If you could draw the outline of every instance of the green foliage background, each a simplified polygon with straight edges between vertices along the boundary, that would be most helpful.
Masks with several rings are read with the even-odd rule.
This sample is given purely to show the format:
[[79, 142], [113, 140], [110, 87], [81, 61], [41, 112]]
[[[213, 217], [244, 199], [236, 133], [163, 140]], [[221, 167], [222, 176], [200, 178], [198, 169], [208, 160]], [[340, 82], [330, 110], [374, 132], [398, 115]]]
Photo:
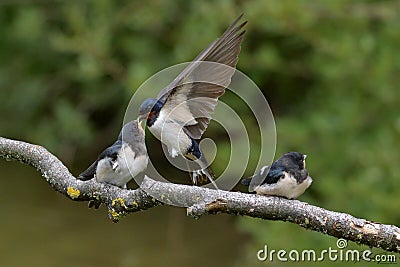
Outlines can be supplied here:
[[[233, 19], [243, 12], [249, 22], [239, 61], [238, 68], [254, 80], [268, 99], [275, 117], [277, 129], [277, 157], [288, 150], [297, 150], [309, 155], [306, 164], [315, 182], [300, 200], [326, 208], [389, 224], [400, 224], [399, 180], [400, 172], [400, 64], [400, 1], [266, 1], [262, 0], [248, 1], [123, 1], [99, 0], [95, 1], [0, 1], [0, 135], [36, 143], [44, 146], [57, 155], [76, 173], [88, 165], [104, 147], [110, 144], [118, 133], [125, 109], [132, 95], [142, 82], [163, 68], [193, 59], [201, 50], [219, 35]], [[231, 234], [247, 233], [246, 242], [237, 244], [238, 253], [232, 253], [229, 264], [222, 260], [216, 266], [256, 266], [267, 264], [257, 262], [254, 254], [266, 244], [273, 249], [287, 248], [292, 249], [313, 248], [319, 250], [335, 245], [336, 239], [306, 231], [292, 224], [243, 218], [224, 221], [238, 229]], [[198, 255], [194, 252], [184, 262], [193, 266]], [[209, 136], [218, 135], [220, 130], [210, 129]], [[134, 266], [116, 261], [114, 266]], [[206, 239], [207, 231], [198, 238]], [[214, 162], [215, 169], [223, 168]], [[367, 249], [353, 244], [353, 248]], [[156, 209], [149, 213], [160, 212]]]

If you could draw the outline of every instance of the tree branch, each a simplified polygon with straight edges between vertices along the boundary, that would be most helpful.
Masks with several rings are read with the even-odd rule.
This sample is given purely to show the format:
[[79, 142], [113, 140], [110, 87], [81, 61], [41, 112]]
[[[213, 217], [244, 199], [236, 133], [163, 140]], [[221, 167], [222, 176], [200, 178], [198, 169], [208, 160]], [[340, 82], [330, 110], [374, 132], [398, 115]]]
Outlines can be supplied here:
[[162, 203], [149, 196], [142, 189], [130, 190], [122, 189], [115, 186], [98, 183], [93, 179], [88, 181], [82, 181], [75, 178], [63, 164], [59, 159], [42, 147], [24, 142], [12, 140], [0, 137], [0, 157], [7, 159], [14, 159], [32, 166], [38, 170], [50, 185], [54, 189], [73, 200], [78, 201], [88, 201], [90, 200], [99, 201], [107, 206], [110, 218], [115, 222], [117, 221], [128, 212], [134, 212], [147, 209], [162, 204]]
[[374, 247], [379, 247], [388, 251], [400, 252], [400, 229], [393, 225], [388, 225], [356, 218], [348, 214], [330, 211], [296, 200], [292, 200], [276, 197], [268, 197], [236, 192], [209, 189], [200, 187], [158, 182], [146, 177], [139, 189], [131, 190], [122, 189], [114, 186], [97, 183], [94, 179], [84, 182], [76, 179], [62, 163], [59, 159], [40, 146], [0, 137], [0, 156], [9, 159], [14, 159], [30, 165], [36, 168], [53, 188], [71, 199], [77, 201], [84, 201], [95, 200], [100, 201], [108, 207], [110, 218], [115, 222], [128, 213], [147, 209], [163, 204], [186, 207], [188, 215], [199, 219], [202, 215], [209, 214], [224, 213], [249, 216], [269, 220], [278, 220], [291, 222], [299, 225], [304, 228]]

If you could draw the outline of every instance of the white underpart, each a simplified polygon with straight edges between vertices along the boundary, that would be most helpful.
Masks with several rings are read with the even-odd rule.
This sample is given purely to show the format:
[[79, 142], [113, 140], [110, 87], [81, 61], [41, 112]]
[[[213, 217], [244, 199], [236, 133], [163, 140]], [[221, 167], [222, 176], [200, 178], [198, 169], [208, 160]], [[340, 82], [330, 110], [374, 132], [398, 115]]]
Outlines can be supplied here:
[[303, 194], [307, 188], [311, 185], [312, 179], [309, 175], [302, 183], [298, 184], [295, 178], [289, 174], [285, 172], [285, 177], [280, 179], [277, 183], [273, 184], [263, 184], [254, 188], [257, 194], [263, 195], [267, 195], [282, 196], [291, 199], [296, 198]]
[[106, 158], [99, 161], [97, 166], [96, 173], [96, 180], [99, 182], [107, 183], [122, 187], [124, 187], [130, 180], [141, 172], [146, 169], [148, 163], [148, 159], [147, 155], [139, 156], [135, 158], [135, 154], [132, 150], [129, 145], [125, 144], [122, 147], [117, 159], [112, 165], [110, 164], [111, 158]]
[[171, 157], [175, 157], [179, 155], [184, 155], [187, 151], [187, 150], [191, 145], [191, 141], [189, 137], [182, 131], [183, 126], [174, 121], [167, 117], [169, 115], [167, 111], [161, 110], [158, 117], [153, 126], [149, 128], [153, 135], [163, 143], [167, 146], [169, 153]]
[[[107, 157], [105, 158], [100, 160], [97, 165], [96, 172], [96, 180], [97, 182], [106, 183], [110, 183], [118, 186], [122, 186], [124, 184], [120, 185], [119, 183], [120, 175], [113, 170], [113, 166], [111, 164], [112, 159]], [[118, 167], [117, 165], [116, 168]]]

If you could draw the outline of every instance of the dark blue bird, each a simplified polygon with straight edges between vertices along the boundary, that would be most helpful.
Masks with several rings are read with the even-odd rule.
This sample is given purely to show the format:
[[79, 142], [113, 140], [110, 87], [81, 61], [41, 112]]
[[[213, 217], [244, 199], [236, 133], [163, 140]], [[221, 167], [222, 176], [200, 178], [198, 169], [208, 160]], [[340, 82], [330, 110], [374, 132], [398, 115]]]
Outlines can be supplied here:
[[[196, 140], [200, 139], [209, 124], [213, 112], [220, 96], [224, 94], [226, 88], [230, 83], [237, 63], [241, 45], [245, 31], [242, 29], [246, 22], [237, 25], [242, 16], [241, 14], [227, 29], [222, 35], [205, 49], [166, 87], [158, 94], [157, 98], [146, 99], [139, 108], [139, 120], [147, 118], [147, 125], [151, 133], [158, 139], [167, 146], [170, 156], [175, 157], [180, 155], [186, 158], [193, 183], [202, 182], [208, 180], [216, 186], [214, 182], [214, 174], [202, 152]], [[211, 65], [209, 62], [220, 63]]]
[[242, 184], [249, 186], [249, 191], [255, 191], [257, 194], [264, 195], [283, 196], [289, 199], [293, 199], [298, 197], [305, 192], [306, 189], [311, 185], [312, 179], [309, 175], [306, 166], [305, 160], [307, 156], [297, 152], [288, 152], [282, 156], [270, 166], [265, 166], [253, 176], [242, 180]]

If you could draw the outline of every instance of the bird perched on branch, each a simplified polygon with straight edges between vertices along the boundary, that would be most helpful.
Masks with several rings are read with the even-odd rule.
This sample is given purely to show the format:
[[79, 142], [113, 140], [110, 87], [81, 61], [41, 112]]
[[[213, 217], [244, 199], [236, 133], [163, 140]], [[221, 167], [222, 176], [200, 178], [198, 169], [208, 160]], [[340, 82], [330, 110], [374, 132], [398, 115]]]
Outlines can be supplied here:
[[209, 180], [216, 187], [214, 181], [215, 176], [196, 140], [200, 139], [210, 121], [219, 97], [224, 94], [226, 88], [230, 83], [235, 70], [242, 41], [245, 31], [241, 29], [247, 22], [237, 25], [242, 17], [241, 14], [227, 29], [222, 36], [213, 42], [205, 49], [166, 87], [158, 94], [157, 98], [146, 99], [140, 106], [138, 119], [147, 119], [147, 125], [151, 133], [158, 139], [167, 146], [170, 156], [175, 157], [179, 155], [186, 157], [193, 184]]
[[148, 162], [148, 157], [146, 148], [144, 131], [138, 120], [133, 120], [124, 125], [120, 133], [116, 142], [102, 152], [92, 165], [78, 176], [78, 179], [83, 180], [88, 180], [94, 178], [98, 182], [111, 184], [122, 188], [126, 188], [126, 184], [134, 177], [146, 169]]
[[249, 191], [254, 191], [258, 194], [263, 195], [281, 196], [289, 199], [293, 199], [298, 197], [305, 192], [305, 190], [312, 184], [312, 179], [309, 175], [306, 166], [305, 160], [307, 156], [297, 152], [288, 152], [282, 156], [270, 166], [265, 166], [253, 176], [242, 180], [242, 184], [249, 186]]

